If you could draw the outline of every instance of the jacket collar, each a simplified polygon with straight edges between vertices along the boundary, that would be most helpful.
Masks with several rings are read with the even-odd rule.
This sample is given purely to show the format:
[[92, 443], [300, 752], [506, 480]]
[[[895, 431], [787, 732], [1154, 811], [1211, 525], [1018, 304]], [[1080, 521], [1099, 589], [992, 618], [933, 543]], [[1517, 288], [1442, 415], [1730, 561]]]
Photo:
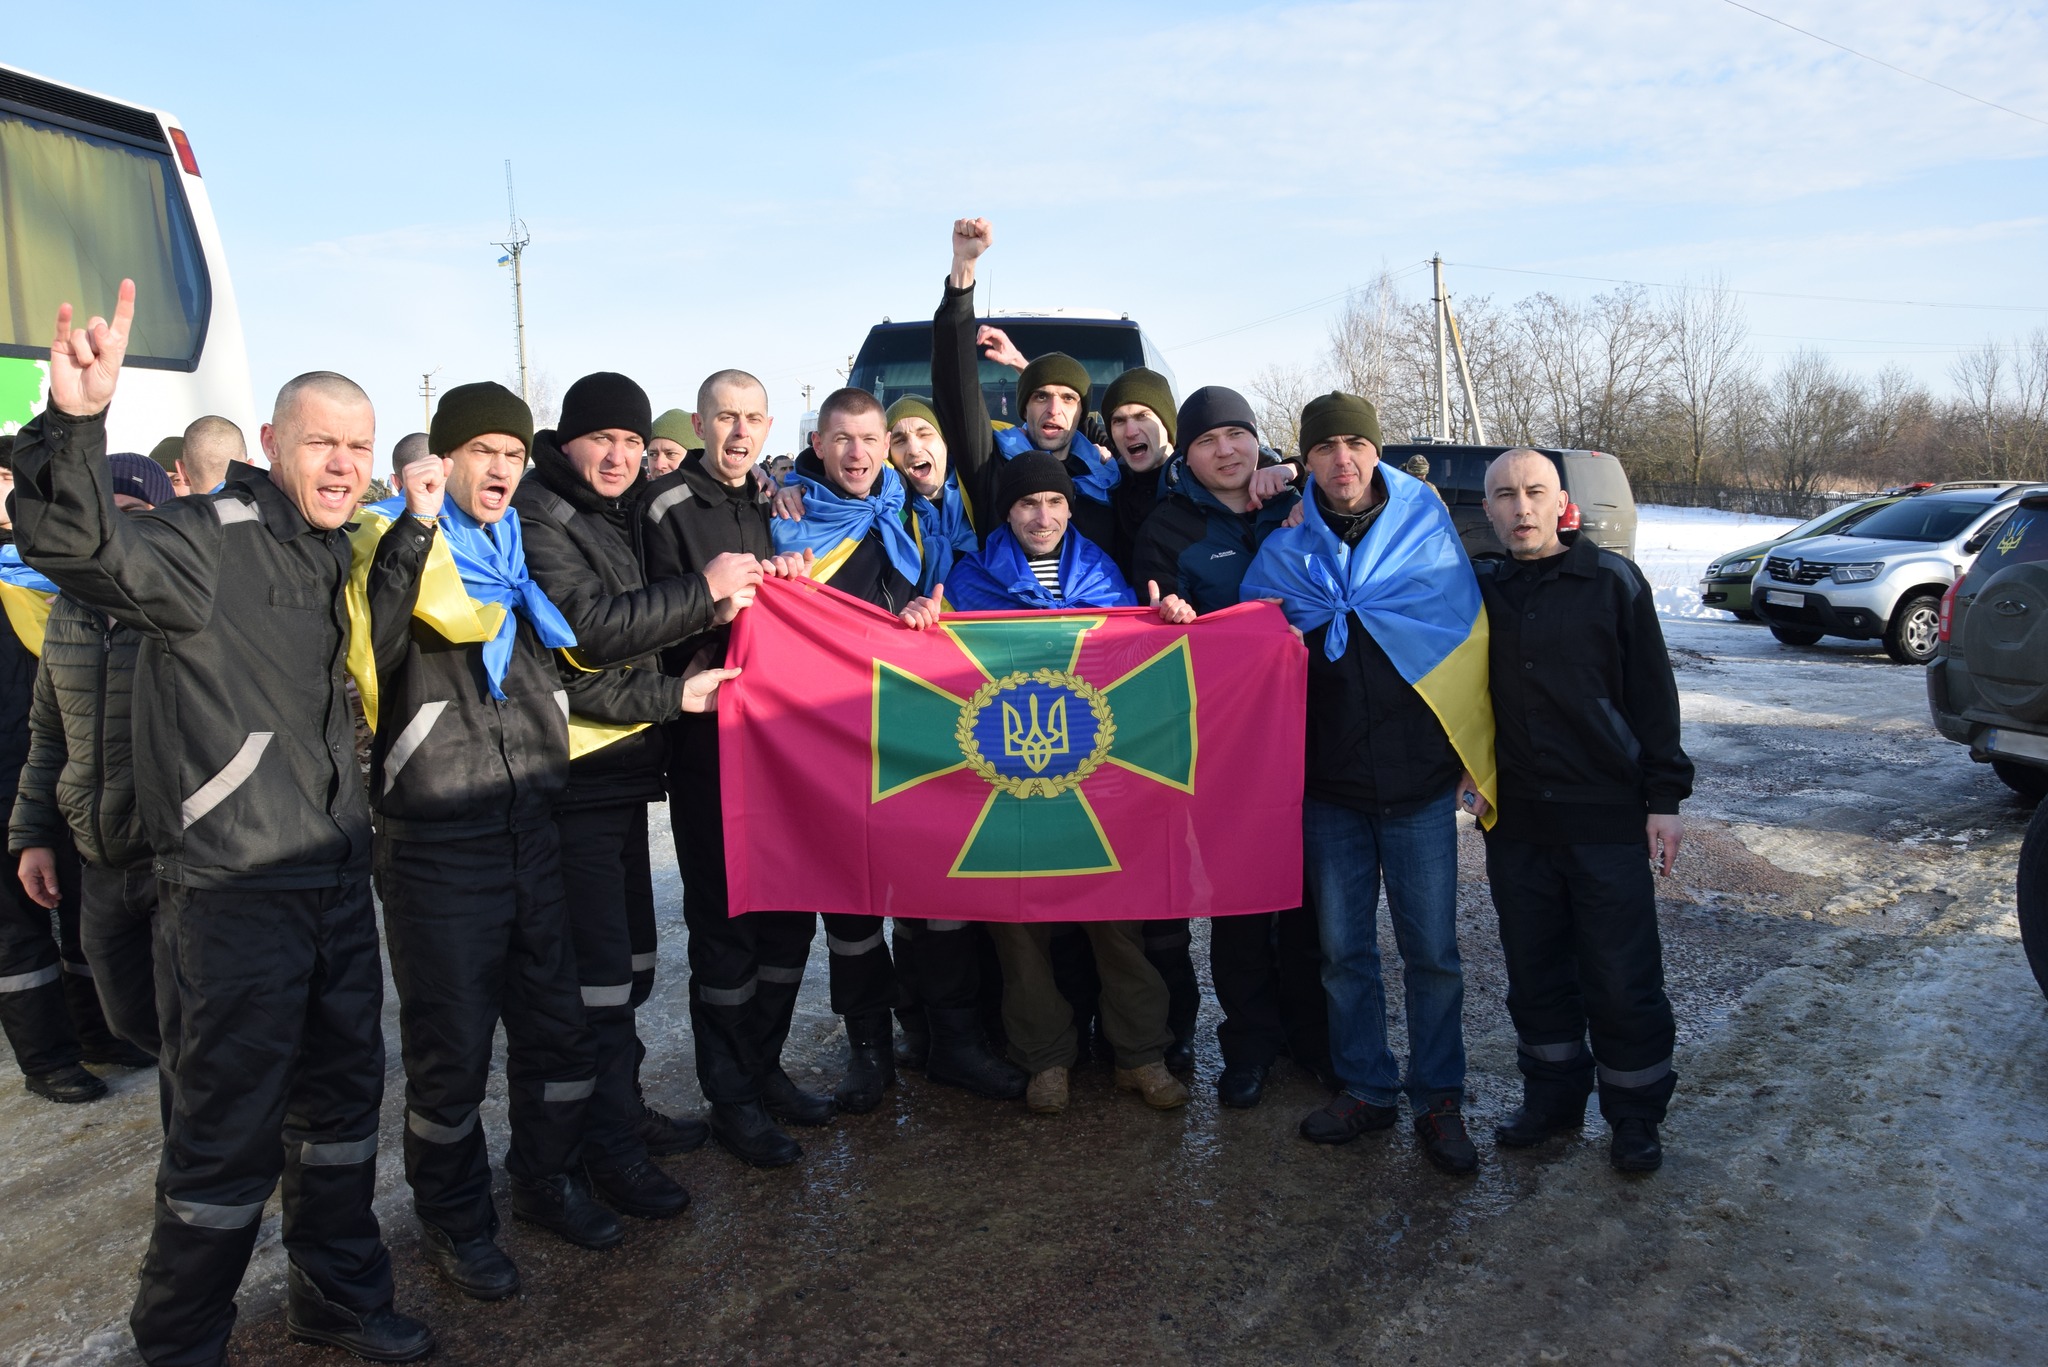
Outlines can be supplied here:
[[606, 498], [591, 488], [560, 449], [554, 428], [535, 432], [532, 450], [533, 476], [542, 486], [563, 499], [579, 511], [593, 513], [618, 522], [645, 488], [647, 477], [642, 469], [618, 498]]
[[263, 525], [279, 543], [288, 542], [298, 535], [317, 531], [264, 469], [244, 462], [231, 462], [226, 475], [223, 489], [213, 497], [229, 495], [238, 490], [248, 495], [256, 505]]
[[1508, 557], [1504, 563], [1508, 577], [1527, 576], [1539, 582], [1560, 574], [1569, 574], [1583, 578], [1595, 578], [1599, 572], [1598, 559], [1601, 549], [1582, 533], [1565, 550], [1562, 557], [1538, 571], [1535, 567], [1536, 563]]
[[677, 472], [695, 497], [704, 504], [715, 507], [727, 502], [737, 503], [747, 506], [758, 506], [769, 501], [760, 492], [758, 484], [750, 472], [741, 486], [729, 486], [720, 481], [706, 469], [701, 451], [693, 451], [684, 458]]

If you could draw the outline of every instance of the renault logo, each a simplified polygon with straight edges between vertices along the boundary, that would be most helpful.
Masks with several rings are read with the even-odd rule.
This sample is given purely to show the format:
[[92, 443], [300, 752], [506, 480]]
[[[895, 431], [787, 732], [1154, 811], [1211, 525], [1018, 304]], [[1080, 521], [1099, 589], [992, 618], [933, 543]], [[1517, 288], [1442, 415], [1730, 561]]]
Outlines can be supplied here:
[[1804, 568], [1803, 558], [1794, 558], [1789, 564], [1789, 576], [1792, 580], [1796, 581], [1802, 577]]

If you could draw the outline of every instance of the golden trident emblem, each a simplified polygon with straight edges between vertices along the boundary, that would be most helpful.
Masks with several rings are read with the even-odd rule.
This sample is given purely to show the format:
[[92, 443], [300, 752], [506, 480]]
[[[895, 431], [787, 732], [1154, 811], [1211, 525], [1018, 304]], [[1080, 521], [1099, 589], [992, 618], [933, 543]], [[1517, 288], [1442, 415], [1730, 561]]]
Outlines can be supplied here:
[[1029, 729], [1025, 728], [1024, 719], [1013, 704], [1004, 702], [1002, 710], [1005, 756], [1021, 759], [1034, 774], [1042, 773], [1054, 757], [1069, 754], [1069, 737], [1066, 716], [1066, 698], [1062, 696], [1051, 703], [1042, 726], [1039, 709], [1040, 696], [1035, 693], [1029, 696]]

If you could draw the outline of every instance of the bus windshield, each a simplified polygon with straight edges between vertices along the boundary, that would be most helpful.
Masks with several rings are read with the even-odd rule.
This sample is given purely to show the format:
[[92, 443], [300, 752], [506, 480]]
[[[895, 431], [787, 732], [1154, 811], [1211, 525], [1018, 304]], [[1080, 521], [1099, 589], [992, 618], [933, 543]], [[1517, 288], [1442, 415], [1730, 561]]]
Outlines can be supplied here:
[[[1022, 318], [1000, 318], [989, 321], [1002, 328], [1025, 356], [1035, 358], [1057, 351], [1072, 356], [1088, 370], [1094, 399], [1124, 370], [1148, 364], [1138, 328]], [[885, 406], [908, 393], [930, 397], [932, 332], [929, 323], [874, 328], [863, 345], [848, 383], [873, 393]], [[982, 359], [979, 375], [991, 419], [999, 423], [1018, 423], [1017, 371]]]
[[169, 155], [0, 110], [0, 356], [47, 357], [58, 306], [70, 301], [82, 318], [110, 312], [122, 278], [134, 279], [139, 300], [127, 364], [189, 370], [197, 364], [210, 304], [204, 257]]

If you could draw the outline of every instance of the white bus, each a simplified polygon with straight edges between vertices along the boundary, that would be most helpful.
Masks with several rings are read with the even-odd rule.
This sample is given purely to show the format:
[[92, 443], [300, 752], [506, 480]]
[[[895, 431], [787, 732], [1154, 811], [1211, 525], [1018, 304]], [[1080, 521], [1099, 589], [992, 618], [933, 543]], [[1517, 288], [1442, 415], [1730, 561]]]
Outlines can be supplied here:
[[174, 117], [0, 65], [0, 434], [11, 434], [41, 410], [47, 396], [49, 348], [57, 307], [69, 300], [82, 318], [111, 313], [120, 279], [133, 278], [138, 290], [137, 316], [118, 397], [109, 414], [109, 450], [144, 453], [204, 414], [218, 414], [238, 423], [255, 449], [255, 420], [244, 337], [220, 238], [191, 143]]

